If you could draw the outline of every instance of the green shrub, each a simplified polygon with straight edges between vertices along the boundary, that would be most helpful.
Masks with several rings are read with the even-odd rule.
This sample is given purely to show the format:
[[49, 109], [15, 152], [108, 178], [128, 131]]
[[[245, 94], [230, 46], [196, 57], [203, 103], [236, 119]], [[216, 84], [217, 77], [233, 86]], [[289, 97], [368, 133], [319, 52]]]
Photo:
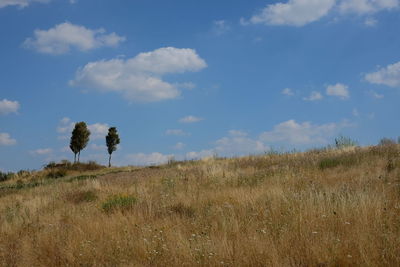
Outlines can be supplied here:
[[114, 195], [108, 198], [102, 205], [102, 210], [107, 213], [117, 210], [123, 211], [131, 209], [137, 201], [138, 200], [134, 197], [129, 195], [124, 195], [118, 194], [120, 195]]

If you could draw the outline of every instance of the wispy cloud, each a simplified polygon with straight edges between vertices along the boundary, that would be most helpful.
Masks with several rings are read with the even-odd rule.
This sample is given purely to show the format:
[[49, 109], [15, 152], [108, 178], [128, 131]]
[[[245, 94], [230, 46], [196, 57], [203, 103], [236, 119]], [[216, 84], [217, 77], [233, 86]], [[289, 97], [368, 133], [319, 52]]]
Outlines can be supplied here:
[[303, 100], [308, 101], [317, 101], [323, 99], [323, 97], [321, 93], [317, 91], [312, 91], [308, 97], [304, 97]]
[[194, 123], [204, 120], [204, 118], [196, 117], [191, 115], [189, 116], [184, 117], [179, 120], [180, 123]]
[[338, 83], [334, 85], [328, 85], [326, 89], [326, 94], [329, 96], [333, 96], [338, 97], [342, 99], [346, 99], [350, 98], [350, 94], [348, 88], [349, 88], [347, 85], [339, 83]]
[[17, 6], [20, 8], [24, 8], [35, 2], [40, 3], [48, 3], [52, 0], [0, 0], [0, 8], [3, 8], [9, 6]]
[[14, 145], [18, 142], [9, 135], [11, 134], [6, 133], [0, 133], [0, 146], [9, 146]]

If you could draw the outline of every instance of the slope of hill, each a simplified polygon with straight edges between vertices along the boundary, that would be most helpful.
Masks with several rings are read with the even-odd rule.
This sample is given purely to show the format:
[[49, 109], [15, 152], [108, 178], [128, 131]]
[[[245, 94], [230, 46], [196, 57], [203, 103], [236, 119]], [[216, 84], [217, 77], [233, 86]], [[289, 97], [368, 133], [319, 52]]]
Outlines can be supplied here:
[[213, 159], [172, 163], [162, 166], [142, 168], [131, 167], [69, 172], [65, 178], [44, 178], [50, 170], [0, 183], [0, 266], [176, 266], [344, 266], [348, 265], [371, 266], [383, 265], [400, 266], [400, 146], [387, 146], [310, 152], [291, 154], [255, 156], [231, 159]]

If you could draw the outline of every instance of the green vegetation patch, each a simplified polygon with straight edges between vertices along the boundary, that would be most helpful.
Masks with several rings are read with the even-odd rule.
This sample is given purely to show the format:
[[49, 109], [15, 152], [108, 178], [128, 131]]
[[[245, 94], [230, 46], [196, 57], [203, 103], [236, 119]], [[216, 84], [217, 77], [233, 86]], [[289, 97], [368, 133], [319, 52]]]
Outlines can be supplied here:
[[114, 195], [109, 197], [102, 205], [102, 210], [107, 213], [109, 213], [117, 210], [124, 211], [125, 211], [130, 209], [136, 204], [137, 200], [134, 196], [118, 194], [119, 195]]
[[322, 170], [338, 167], [340, 166], [349, 167], [356, 165], [359, 161], [357, 157], [352, 154], [348, 154], [350, 155], [343, 155], [332, 157], [322, 159], [319, 163], [319, 168]]
[[93, 202], [97, 200], [98, 198], [96, 194], [97, 193], [92, 190], [78, 190], [80, 191], [76, 191], [67, 193], [65, 197], [67, 201], [71, 202], [75, 204], [78, 204], [86, 202]]

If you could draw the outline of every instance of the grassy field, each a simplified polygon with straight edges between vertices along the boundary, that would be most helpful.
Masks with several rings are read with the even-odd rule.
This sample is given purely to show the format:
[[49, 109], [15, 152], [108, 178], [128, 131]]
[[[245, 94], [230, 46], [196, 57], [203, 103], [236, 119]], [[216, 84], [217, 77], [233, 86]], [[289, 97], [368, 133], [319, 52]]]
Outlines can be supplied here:
[[400, 146], [385, 146], [288, 154], [255, 156], [231, 159], [213, 158], [199, 161], [175, 162], [159, 167], [138, 168], [132, 167], [67, 172], [66, 177], [50, 178], [51, 169], [19, 177], [0, 183], [0, 266], [236, 266], [400, 266]]

